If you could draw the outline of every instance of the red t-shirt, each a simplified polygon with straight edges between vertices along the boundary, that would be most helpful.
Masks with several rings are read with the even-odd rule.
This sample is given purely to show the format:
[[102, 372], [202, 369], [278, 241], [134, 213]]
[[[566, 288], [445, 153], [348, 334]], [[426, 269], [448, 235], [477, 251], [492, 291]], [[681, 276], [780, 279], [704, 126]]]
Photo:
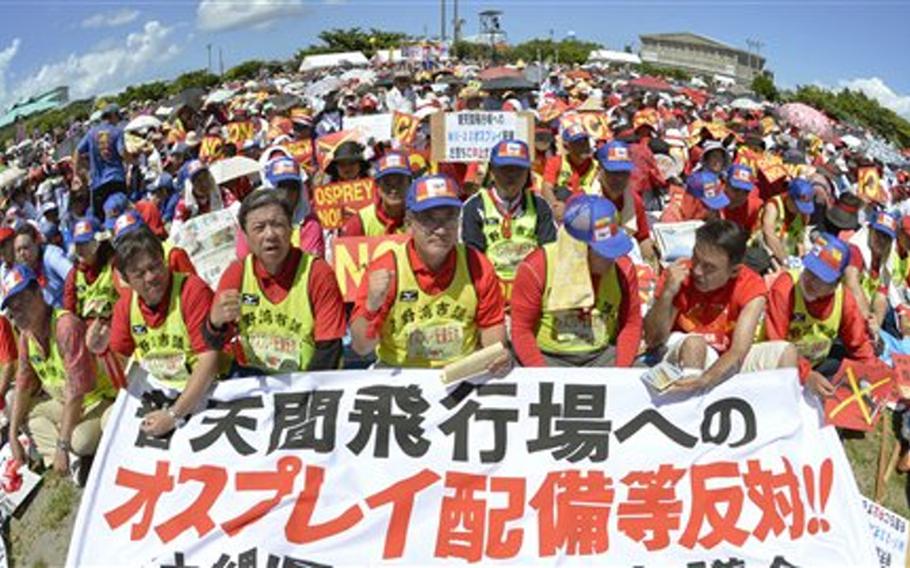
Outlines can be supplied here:
[[162, 239], [167, 238], [167, 232], [163, 223], [160, 211], [156, 205], [150, 201], [146, 200], [142, 200], [134, 204], [134, 207], [140, 215], [145, 223], [155, 235]]
[[[569, 161], [572, 173], [567, 187], [574, 193], [581, 191], [580, 183], [581, 179], [587, 174], [590, 168], [598, 166], [590, 156], [577, 165], [570, 160]], [[555, 186], [562, 166], [563, 156], [556, 155], [548, 159], [544, 173], [544, 181]]]
[[[181, 311], [191, 342], [192, 349], [197, 353], [203, 353], [212, 350], [204, 339], [202, 331], [211, 308], [213, 293], [204, 281], [194, 275], [188, 275], [183, 285], [181, 295]], [[110, 349], [126, 357], [131, 356], [135, 348], [130, 327], [130, 311], [132, 296], [135, 292], [131, 290], [120, 298], [114, 308], [111, 326]], [[156, 307], [150, 307], [139, 297], [139, 306], [144, 322], [148, 327], [156, 328], [164, 324], [167, 315], [173, 279], [172, 278], [162, 300]]]
[[[466, 247], [468, 271], [475, 289], [478, 303], [474, 321], [479, 328], [489, 328], [503, 323], [505, 316], [505, 305], [500, 282], [490, 261], [480, 252], [470, 247]], [[390, 251], [372, 262], [365, 271], [356, 295], [354, 308], [350, 318], [352, 322], [358, 317], [363, 317], [369, 322], [368, 336], [376, 338], [397, 297], [397, 280], [393, 279], [384, 304], [374, 313], [368, 313], [367, 304], [369, 275], [374, 271], [381, 269], [396, 272], [395, 252]], [[409, 262], [419, 287], [425, 294], [436, 295], [442, 293], [451, 283], [454, 277], [457, 254], [454, 248], [437, 272], [433, 272], [426, 266], [417, 253], [413, 240], [408, 240], [406, 247]]]
[[738, 224], [748, 233], [752, 233], [759, 222], [759, 216], [763, 203], [759, 195], [757, 190], [753, 190], [749, 194], [745, 202], [738, 207], [729, 206], [722, 210], [722, 217]]
[[175, 246], [170, 252], [167, 259], [169, 268], [171, 272], [178, 272], [195, 275], [197, 274], [196, 270], [187, 252], [183, 249]]
[[[842, 313], [839, 330], [839, 337], [843, 343], [850, 359], [858, 360], [874, 359], [875, 355], [866, 323], [850, 290], [843, 288], [843, 296]], [[786, 340], [790, 322], [793, 318], [793, 311], [795, 300], [794, 294], [795, 284], [789, 274], [785, 273], [777, 277], [771, 287], [767, 304], [765, 324], [766, 335], [769, 340]], [[835, 303], [835, 294], [805, 303], [810, 315], [817, 319], [823, 320], [830, 316]], [[800, 379], [804, 382], [811, 368], [811, 364], [807, 358], [800, 357], [799, 368]]]
[[[639, 243], [651, 238], [649, 221], [646, 214], [642, 198], [639, 193], [630, 189], [632, 196], [635, 213], [637, 230], [634, 236]], [[624, 207], [624, 196], [614, 199], [604, 192], [604, 196], [611, 201], [619, 212], [622, 212]]]
[[[315, 258], [312, 264], [307, 285], [311, 312], [314, 319], [314, 341], [327, 341], [341, 338], [345, 335], [346, 321], [342, 297], [332, 268], [322, 258]], [[303, 254], [299, 249], [292, 247], [280, 271], [274, 276], [270, 275], [258, 260], [254, 258], [253, 265], [254, 272], [261, 291], [272, 303], [279, 303], [287, 297]], [[224, 272], [219, 282], [216, 294], [229, 290], [240, 290], [242, 286], [244, 264], [244, 260], [236, 260]]]
[[[397, 233], [398, 229], [402, 227], [404, 223], [404, 217], [397, 219], [388, 215], [384, 210], [378, 200], [375, 208], [377, 218], [385, 226], [385, 234], [389, 235]], [[358, 236], [364, 236], [365, 231], [363, 225], [360, 215], [354, 214], [347, 219], [341, 231], [341, 236], [349, 237]]]
[[13, 328], [9, 320], [4, 316], [0, 315], [0, 364], [8, 364], [16, 361], [18, 356], [17, 341]]
[[[541, 247], [530, 254], [519, 266], [512, 291], [511, 308], [512, 319], [511, 328], [512, 343], [519, 360], [523, 366], [547, 366], [536, 340], [536, 331], [542, 315], [542, 301], [546, 279], [546, 255]], [[621, 367], [631, 366], [638, 352], [642, 331], [642, 318], [636, 268], [626, 256], [616, 261], [618, 271], [622, 298], [618, 315], [618, 326], [619, 332], [616, 339], [616, 366]], [[599, 276], [591, 274], [592, 284], [595, 290], [599, 285]]]
[[[767, 297], [768, 292], [764, 281], [756, 272], [741, 264], [737, 275], [720, 288], [709, 292], [701, 292], [696, 289], [691, 275], [685, 279], [679, 292], [673, 299], [673, 307], [678, 311], [671, 330], [704, 335], [709, 345], [721, 354], [730, 348], [735, 327], [742, 310], [750, 301], [760, 297]], [[663, 293], [667, 273], [665, 272], [659, 279], [656, 291], [656, 298]]]

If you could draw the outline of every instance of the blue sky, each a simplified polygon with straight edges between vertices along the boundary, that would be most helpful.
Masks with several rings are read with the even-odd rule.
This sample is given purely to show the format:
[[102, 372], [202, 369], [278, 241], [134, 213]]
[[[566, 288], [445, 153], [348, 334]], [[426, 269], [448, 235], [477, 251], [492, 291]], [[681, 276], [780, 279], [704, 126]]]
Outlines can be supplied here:
[[[147, 0], [138, 2], [42, 0], [0, 0], [0, 101], [2, 108], [15, 100], [60, 84], [69, 84], [72, 98], [118, 91], [128, 84], [172, 76], [207, 65], [206, 44], [212, 44], [216, 67], [220, 46], [227, 68], [249, 58], [287, 58], [298, 48], [314, 42], [320, 29], [357, 26], [438, 35], [440, 24], [440, 1], [413, 0]], [[758, 39], [780, 86], [813, 83], [834, 87], [849, 86], [863, 90], [910, 118], [910, 32], [910, 0], [796, 0], [595, 1], [587, 0], [506, 0], [479, 2], [461, 0], [460, 10], [466, 36], [477, 32], [479, 10], [494, 8], [504, 11], [503, 24], [511, 42], [549, 35], [551, 28], [558, 39], [572, 32], [579, 38], [597, 41], [615, 49], [637, 41], [638, 34], [691, 30], [745, 49], [747, 37]], [[448, 19], [452, 19], [452, 1], [448, 0]]]

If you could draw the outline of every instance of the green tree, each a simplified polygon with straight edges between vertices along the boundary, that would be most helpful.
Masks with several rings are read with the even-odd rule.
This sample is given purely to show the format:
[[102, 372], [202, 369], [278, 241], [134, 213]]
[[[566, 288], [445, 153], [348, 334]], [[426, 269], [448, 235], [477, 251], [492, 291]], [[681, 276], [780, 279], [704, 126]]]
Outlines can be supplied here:
[[157, 81], [128, 87], [114, 98], [119, 106], [125, 106], [133, 102], [155, 101], [163, 98], [167, 96], [168, 88], [168, 83], [164, 81]]
[[769, 101], [775, 102], [779, 100], [780, 95], [771, 77], [763, 73], [755, 76], [751, 85], [751, 90], [760, 96]]
[[312, 45], [298, 51], [295, 57], [298, 61], [309, 55], [325, 53], [353, 51], [359, 51], [368, 57], [372, 57], [377, 51], [397, 48], [412, 39], [410, 35], [400, 32], [385, 31], [374, 28], [364, 30], [358, 27], [346, 29], [338, 28], [323, 31], [318, 35], [321, 45]]
[[515, 61], [521, 59], [527, 62], [537, 60], [538, 56], [544, 60], [557, 58], [560, 63], [573, 64], [581, 64], [587, 61], [591, 51], [602, 48], [601, 44], [594, 42], [583, 41], [576, 39], [567, 39], [557, 42], [548, 39], [536, 38], [516, 45], [511, 49], [510, 60]]
[[637, 66], [638, 72], [644, 75], [657, 76], [665, 77], [687, 82], [693, 77], [689, 72], [678, 68], [657, 66], [650, 63], [645, 62]]
[[200, 88], [209, 89], [220, 83], [219, 77], [205, 70], [197, 70], [180, 75], [171, 83], [168, 89], [168, 94], [177, 94], [187, 89], [196, 87]]
[[262, 69], [267, 69], [269, 64], [260, 60], [249, 60], [229, 69], [224, 74], [222, 78], [225, 81], [247, 80], [256, 78]]

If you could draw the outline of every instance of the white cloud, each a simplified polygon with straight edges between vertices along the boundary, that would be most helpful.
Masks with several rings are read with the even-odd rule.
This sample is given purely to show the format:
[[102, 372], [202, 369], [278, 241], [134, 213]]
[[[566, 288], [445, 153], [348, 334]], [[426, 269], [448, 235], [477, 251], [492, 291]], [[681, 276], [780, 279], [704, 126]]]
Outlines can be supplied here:
[[171, 39], [174, 27], [167, 27], [156, 21], [149, 21], [138, 31], [127, 35], [125, 39], [111, 47], [99, 48], [80, 54], [71, 54], [64, 60], [43, 65], [39, 70], [27, 76], [12, 89], [7, 98], [7, 103], [63, 85], [69, 86], [70, 99], [82, 98], [104, 92], [109, 92], [121, 89], [141, 78], [161, 64], [173, 58], [180, 52], [180, 47]]
[[90, 29], [95, 28], [110, 28], [119, 27], [130, 23], [136, 20], [141, 13], [137, 10], [133, 10], [125, 8], [118, 11], [106, 12], [97, 13], [85, 19], [81, 23], [81, 27]]
[[249, 0], [241, 3], [235, 0], [201, 0], [197, 9], [197, 25], [199, 29], [206, 31], [222, 31], [247, 26], [261, 29], [282, 18], [301, 14], [304, 8], [302, 0]]
[[870, 78], [858, 78], [850, 80], [841, 80], [839, 83], [840, 87], [849, 89], [855, 91], [861, 91], [869, 97], [874, 99], [884, 106], [909, 119], [910, 119], [910, 95], [901, 95], [897, 93], [891, 88], [879, 77], [872, 77]]
[[0, 51], [0, 99], [6, 96], [6, 72], [11, 62], [17, 53], [21, 42], [19, 38], [15, 38], [8, 47]]

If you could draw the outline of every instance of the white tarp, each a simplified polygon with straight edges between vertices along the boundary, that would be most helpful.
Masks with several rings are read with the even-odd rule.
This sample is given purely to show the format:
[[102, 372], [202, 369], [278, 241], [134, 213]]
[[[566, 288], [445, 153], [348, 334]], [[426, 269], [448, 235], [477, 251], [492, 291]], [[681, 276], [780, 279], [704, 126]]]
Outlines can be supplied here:
[[137, 565], [226, 566], [380, 565], [425, 566], [473, 561], [478, 565], [603, 566], [684, 566], [693, 563], [757, 566], [871, 566], [877, 559], [855, 480], [834, 427], [825, 427], [816, 398], [803, 394], [794, 370], [738, 375], [707, 393], [660, 398], [640, 382], [641, 369], [517, 369], [504, 379], [443, 387], [437, 371], [341, 371], [236, 379], [216, 384], [207, 410], [198, 410], [167, 440], [142, 438], [139, 429], [142, 414], [162, 403], [139, 376], [115, 404], [86, 487], [70, 545], [67, 566]]
[[301, 63], [299, 71], [302, 72], [318, 69], [338, 66], [346, 64], [356, 66], [365, 66], [369, 65], [369, 61], [363, 53], [358, 51], [353, 52], [333, 53], [306, 56]]

